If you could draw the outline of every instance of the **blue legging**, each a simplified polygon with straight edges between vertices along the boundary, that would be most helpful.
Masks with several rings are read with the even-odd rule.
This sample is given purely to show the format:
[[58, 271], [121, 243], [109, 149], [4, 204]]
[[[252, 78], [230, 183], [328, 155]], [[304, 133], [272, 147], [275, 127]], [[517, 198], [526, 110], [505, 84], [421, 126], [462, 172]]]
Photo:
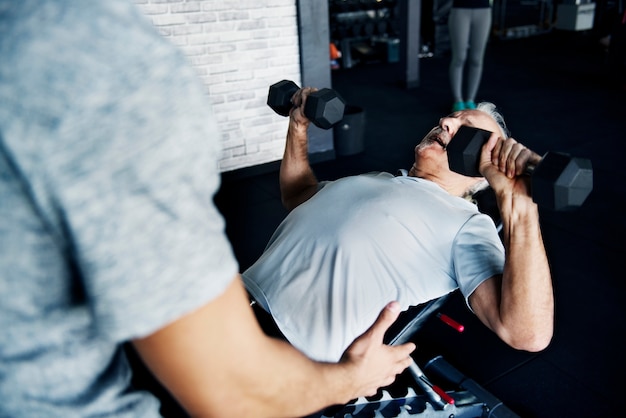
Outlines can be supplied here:
[[492, 13], [490, 8], [451, 8], [448, 21], [452, 56], [449, 72], [450, 84], [455, 101], [463, 101], [462, 87], [465, 63], [468, 59], [466, 90], [465, 101], [475, 100], [482, 75], [483, 61], [486, 46], [491, 28]]

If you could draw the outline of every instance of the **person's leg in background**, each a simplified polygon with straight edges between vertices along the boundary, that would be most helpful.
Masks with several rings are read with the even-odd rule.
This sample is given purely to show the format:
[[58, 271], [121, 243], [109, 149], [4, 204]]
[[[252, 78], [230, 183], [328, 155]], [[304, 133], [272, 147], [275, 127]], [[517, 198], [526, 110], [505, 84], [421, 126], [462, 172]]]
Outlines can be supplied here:
[[475, 101], [477, 92], [482, 78], [483, 64], [486, 47], [491, 29], [492, 15], [490, 8], [469, 9], [472, 15], [469, 34], [469, 48], [468, 65], [465, 102], [465, 108], [471, 109], [475, 108]]
[[466, 60], [470, 34], [470, 18], [472, 9], [452, 8], [449, 15], [448, 22], [451, 50], [451, 62], [449, 68], [449, 78], [454, 102], [452, 110], [456, 111], [465, 109], [462, 91], [464, 65]]

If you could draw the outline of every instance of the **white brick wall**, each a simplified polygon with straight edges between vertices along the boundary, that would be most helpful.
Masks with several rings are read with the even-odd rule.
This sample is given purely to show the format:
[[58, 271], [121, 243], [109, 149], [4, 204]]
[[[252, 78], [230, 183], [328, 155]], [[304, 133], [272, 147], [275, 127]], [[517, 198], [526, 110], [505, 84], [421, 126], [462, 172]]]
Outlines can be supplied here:
[[182, 49], [205, 84], [221, 129], [223, 151], [220, 161], [220, 169], [224, 172], [282, 159], [287, 125], [287, 119], [277, 115], [266, 105], [268, 89], [270, 85], [283, 79], [290, 79], [300, 85], [300, 74], [296, 8], [296, 0], [133, 0], [152, 21], [163, 35]]

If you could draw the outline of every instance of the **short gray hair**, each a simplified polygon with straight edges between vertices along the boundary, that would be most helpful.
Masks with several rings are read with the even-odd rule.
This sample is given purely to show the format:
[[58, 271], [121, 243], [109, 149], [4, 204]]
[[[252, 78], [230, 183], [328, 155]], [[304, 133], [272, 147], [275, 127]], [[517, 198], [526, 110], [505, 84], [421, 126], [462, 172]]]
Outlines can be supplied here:
[[494, 119], [499, 126], [501, 130], [501, 132], [505, 139], [509, 137], [510, 135], [509, 131], [502, 115], [496, 108], [495, 104], [488, 102], [481, 102], [477, 104], [476, 109], [486, 113]]

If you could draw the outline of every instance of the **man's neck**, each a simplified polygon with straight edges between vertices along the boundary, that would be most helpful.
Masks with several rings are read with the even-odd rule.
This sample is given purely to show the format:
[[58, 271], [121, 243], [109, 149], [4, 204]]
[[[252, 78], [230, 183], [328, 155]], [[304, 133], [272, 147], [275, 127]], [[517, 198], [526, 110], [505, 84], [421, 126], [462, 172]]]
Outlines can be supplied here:
[[434, 182], [453, 196], [464, 197], [479, 183], [483, 181], [483, 179], [463, 176], [462, 175], [450, 172], [446, 172], [441, 176], [431, 173], [422, 172], [414, 164], [408, 172], [408, 176], [420, 178]]

